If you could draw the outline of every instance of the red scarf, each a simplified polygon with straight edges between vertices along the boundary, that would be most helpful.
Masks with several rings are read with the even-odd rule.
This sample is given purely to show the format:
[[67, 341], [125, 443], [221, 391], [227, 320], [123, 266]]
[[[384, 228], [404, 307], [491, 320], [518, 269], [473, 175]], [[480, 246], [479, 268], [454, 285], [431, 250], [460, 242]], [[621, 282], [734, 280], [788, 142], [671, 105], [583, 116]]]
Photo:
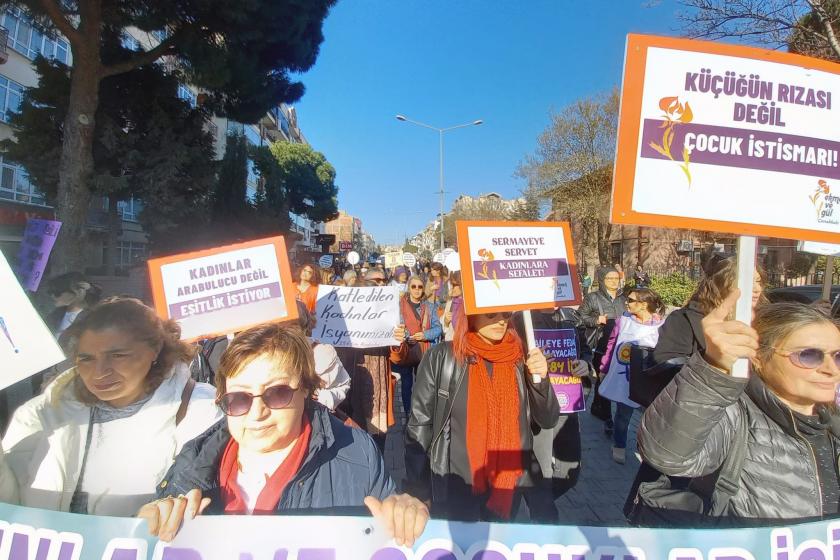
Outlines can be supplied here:
[[[500, 343], [492, 344], [485, 341], [475, 332], [468, 332], [467, 337], [467, 351], [478, 359], [469, 365], [468, 378], [467, 429], [467, 449], [473, 480], [473, 494], [484, 494], [489, 488], [490, 492], [486, 507], [504, 519], [510, 518], [514, 491], [519, 478], [524, 471], [520, 430], [520, 398], [517, 381], [517, 364], [523, 359], [523, 352], [518, 340], [508, 331]], [[493, 374], [489, 375], [484, 360], [493, 363]]]
[[[430, 328], [431, 319], [428, 313], [428, 307], [425, 301], [420, 303], [420, 316], [419, 321], [414, 310], [414, 305], [410, 300], [410, 296], [406, 293], [400, 300], [400, 310], [403, 321], [411, 336], [418, 332], [424, 332]], [[420, 346], [424, 353], [431, 345], [430, 341], [419, 341]]]
[[[291, 451], [274, 473], [267, 479], [266, 484], [257, 499], [253, 514], [274, 514], [283, 492], [285, 488], [298, 471], [302, 464], [308, 450], [311, 431], [311, 426], [308, 417], [304, 414], [302, 431]], [[238, 444], [232, 437], [222, 455], [219, 472], [221, 491], [225, 514], [248, 514], [247, 505], [237, 481], [238, 469]]]

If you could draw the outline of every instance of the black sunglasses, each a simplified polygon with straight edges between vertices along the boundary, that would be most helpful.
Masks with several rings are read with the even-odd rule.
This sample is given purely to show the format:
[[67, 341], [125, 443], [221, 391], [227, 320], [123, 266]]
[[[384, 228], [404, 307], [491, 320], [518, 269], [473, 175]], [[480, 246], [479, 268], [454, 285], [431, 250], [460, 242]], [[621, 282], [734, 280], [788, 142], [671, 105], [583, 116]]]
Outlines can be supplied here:
[[425, 287], [421, 285], [411, 285], [410, 288], [413, 289], [422, 289]]
[[218, 402], [219, 406], [226, 415], [235, 417], [244, 415], [248, 413], [255, 398], [260, 397], [268, 408], [273, 409], [280, 409], [288, 407], [297, 389], [291, 387], [286, 385], [277, 385], [267, 388], [261, 395], [253, 395], [247, 392], [241, 391], [228, 392], [221, 397]]

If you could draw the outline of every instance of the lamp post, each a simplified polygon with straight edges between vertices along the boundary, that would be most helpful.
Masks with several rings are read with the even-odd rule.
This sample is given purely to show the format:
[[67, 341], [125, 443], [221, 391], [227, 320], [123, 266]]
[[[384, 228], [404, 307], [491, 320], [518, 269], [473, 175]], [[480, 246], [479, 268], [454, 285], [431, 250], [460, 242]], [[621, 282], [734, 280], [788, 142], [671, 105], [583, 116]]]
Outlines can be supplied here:
[[400, 114], [396, 115], [397, 120], [410, 123], [439, 132], [439, 184], [440, 206], [440, 250], [444, 251], [444, 224], [443, 220], [444, 214], [444, 165], [443, 136], [444, 132], [466, 127], [480, 125], [484, 122], [479, 119], [471, 122], [443, 128], [436, 127], [410, 119]]

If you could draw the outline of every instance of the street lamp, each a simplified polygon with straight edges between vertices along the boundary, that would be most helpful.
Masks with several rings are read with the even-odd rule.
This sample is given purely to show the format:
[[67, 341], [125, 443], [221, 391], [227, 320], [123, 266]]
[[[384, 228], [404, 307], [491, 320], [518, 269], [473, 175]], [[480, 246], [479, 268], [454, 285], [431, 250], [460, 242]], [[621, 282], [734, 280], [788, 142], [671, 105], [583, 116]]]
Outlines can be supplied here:
[[400, 114], [396, 115], [397, 120], [414, 124], [426, 128], [439, 132], [439, 184], [440, 206], [440, 247], [441, 253], [444, 249], [444, 225], [443, 221], [444, 211], [444, 180], [443, 133], [449, 131], [460, 128], [479, 125], [483, 124], [483, 120], [479, 119], [471, 122], [443, 128], [436, 127], [410, 119]]

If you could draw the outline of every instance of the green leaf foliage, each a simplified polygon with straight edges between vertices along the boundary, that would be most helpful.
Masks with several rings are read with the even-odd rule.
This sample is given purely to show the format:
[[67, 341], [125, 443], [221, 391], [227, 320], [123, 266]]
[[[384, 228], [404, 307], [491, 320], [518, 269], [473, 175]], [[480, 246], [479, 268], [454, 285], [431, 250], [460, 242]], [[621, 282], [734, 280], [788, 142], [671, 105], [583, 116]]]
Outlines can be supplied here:
[[672, 274], [661, 276], [653, 276], [651, 279], [650, 288], [659, 294], [666, 305], [680, 307], [686, 304], [686, 303], [697, 287], [697, 282], [689, 277], [679, 273], [672, 273]]

